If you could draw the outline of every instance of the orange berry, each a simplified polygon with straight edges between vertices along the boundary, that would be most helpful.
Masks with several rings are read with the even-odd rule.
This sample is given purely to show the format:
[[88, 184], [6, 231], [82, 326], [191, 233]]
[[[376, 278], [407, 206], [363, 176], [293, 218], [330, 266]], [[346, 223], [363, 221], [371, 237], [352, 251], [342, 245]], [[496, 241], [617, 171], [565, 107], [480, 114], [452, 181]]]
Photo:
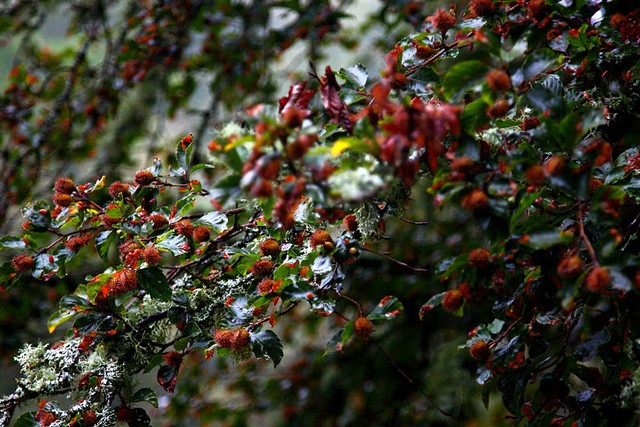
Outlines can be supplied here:
[[530, 130], [540, 126], [540, 119], [537, 117], [532, 117], [524, 119], [521, 123], [521, 129], [524, 131]]
[[563, 172], [565, 166], [565, 162], [563, 158], [557, 156], [553, 156], [546, 161], [543, 166], [544, 171], [547, 176], [556, 176]]
[[446, 33], [450, 29], [456, 24], [456, 18], [454, 14], [450, 12], [446, 12], [443, 8], [439, 8], [434, 15], [428, 18], [432, 23], [435, 28], [441, 33]]
[[275, 280], [268, 278], [264, 278], [257, 286], [258, 291], [262, 294], [267, 294], [277, 292], [277, 291], [282, 283], [282, 280]]
[[158, 213], [154, 213], [154, 214], [149, 215], [148, 220], [152, 222], [153, 224], [153, 229], [155, 230], [160, 229], [166, 226], [169, 222], [167, 218], [163, 215]]
[[495, 119], [503, 117], [509, 112], [510, 106], [509, 102], [504, 99], [498, 99], [492, 106], [487, 109], [486, 113], [491, 119]]
[[243, 329], [238, 329], [233, 335], [231, 343], [231, 347], [236, 350], [244, 348], [248, 344], [250, 340], [250, 334], [247, 330]]
[[182, 362], [183, 358], [182, 354], [179, 353], [175, 351], [172, 351], [167, 353], [163, 354], [163, 359], [166, 364], [170, 366], [179, 366]]
[[122, 257], [125, 257], [136, 250], [142, 249], [142, 245], [132, 240], [128, 240], [120, 244], [118, 248], [120, 253]]
[[477, 16], [482, 17], [490, 15], [494, 12], [494, 4], [492, 0], [472, 0], [469, 6], [471, 12]]
[[526, 172], [526, 180], [528, 184], [533, 186], [538, 187], [544, 183], [545, 174], [542, 166], [536, 164], [529, 167]]
[[143, 256], [145, 260], [148, 264], [157, 264], [161, 259], [161, 254], [158, 249], [154, 246], [149, 246], [145, 248], [143, 252]]
[[353, 232], [357, 231], [358, 229], [358, 224], [356, 218], [356, 216], [352, 214], [348, 214], [350, 215], [345, 216], [343, 220], [343, 224], [348, 231]]
[[77, 252], [78, 251], [87, 244], [88, 238], [88, 236], [71, 236], [64, 244], [66, 248], [73, 252]]
[[194, 227], [191, 222], [192, 221], [186, 220], [181, 220], [172, 225], [174, 226], [173, 227], [176, 232], [177, 233], [184, 236], [192, 236], [194, 231]]

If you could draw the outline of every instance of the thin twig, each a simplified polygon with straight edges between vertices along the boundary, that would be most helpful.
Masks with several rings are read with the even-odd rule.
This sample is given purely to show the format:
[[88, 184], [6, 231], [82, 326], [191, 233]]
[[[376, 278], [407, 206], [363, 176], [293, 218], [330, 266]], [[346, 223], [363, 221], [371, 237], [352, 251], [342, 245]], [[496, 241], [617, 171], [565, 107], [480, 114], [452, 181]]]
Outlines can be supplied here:
[[596, 267], [599, 265], [597, 258], [596, 253], [588, 237], [585, 232], [584, 226], [583, 217], [585, 213], [583, 210], [582, 204], [579, 201], [578, 205], [579, 209], [578, 210], [578, 216], [579, 232], [580, 236], [584, 243], [586, 247], [591, 259]]
[[397, 264], [416, 272], [429, 272], [429, 269], [424, 268], [414, 267], [408, 264], [394, 258], [385, 253], [380, 252], [361, 246], [360, 249], [367, 252], [382, 256], [383, 257]]
[[455, 418], [455, 416], [449, 412], [439, 407], [439, 405], [423, 390], [416, 383], [395, 361], [384, 349], [380, 343], [376, 340], [372, 338], [369, 338], [376, 346], [383, 355], [395, 370], [412, 386], [416, 388], [416, 389], [427, 401], [430, 404], [439, 412], [443, 415], [450, 418]]
[[431, 224], [427, 221], [416, 221], [412, 220], [402, 217], [397, 217], [401, 220], [407, 223], [415, 225], [426, 225]]

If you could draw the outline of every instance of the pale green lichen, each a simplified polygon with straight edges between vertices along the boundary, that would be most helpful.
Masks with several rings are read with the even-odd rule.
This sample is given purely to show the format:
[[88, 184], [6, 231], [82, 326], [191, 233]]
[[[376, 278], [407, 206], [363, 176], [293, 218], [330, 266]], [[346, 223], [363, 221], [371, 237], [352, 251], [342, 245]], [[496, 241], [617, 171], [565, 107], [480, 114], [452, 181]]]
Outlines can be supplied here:
[[364, 240], [376, 240], [382, 237], [382, 230], [379, 229], [380, 215], [379, 210], [375, 204], [371, 203], [363, 203], [360, 207], [355, 210], [355, 215], [359, 230]]
[[385, 187], [385, 183], [381, 177], [377, 174], [371, 173], [366, 167], [357, 167], [359, 168], [340, 171], [333, 174], [328, 180], [328, 184], [330, 188], [330, 194], [334, 197], [339, 198], [345, 201], [355, 201], [362, 200], [376, 194]]
[[39, 344], [35, 346], [27, 344], [23, 348], [14, 359], [20, 364], [23, 377], [20, 381], [21, 386], [30, 391], [40, 393], [54, 390], [62, 385], [70, 382], [77, 371], [77, 365], [80, 354], [78, 348], [80, 339], [72, 339], [56, 347], [47, 349], [47, 344]]

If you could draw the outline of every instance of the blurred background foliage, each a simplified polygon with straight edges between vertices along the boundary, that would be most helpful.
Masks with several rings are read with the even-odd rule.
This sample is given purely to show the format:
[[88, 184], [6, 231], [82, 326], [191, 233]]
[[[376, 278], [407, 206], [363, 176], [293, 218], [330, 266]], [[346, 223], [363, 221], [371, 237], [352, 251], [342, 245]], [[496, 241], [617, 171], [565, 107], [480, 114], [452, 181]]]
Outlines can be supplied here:
[[[403, 35], [421, 26], [425, 17], [451, 2], [394, 0], [385, 2], [353, 1], [208, 1], [204, 0], [154, 1], [41, 1], [15, 0], [0, 5], [0, 229], [4, 235], [20, 229], [19, 211], [25, 201], [49, 194], [57, 176], [70, 176], [77, 182], [88, 182], [107, 174], [111, 180], [130, 179], [135, 171], [148, 165], [155, 155], [166, 160], [178, 137], [193, 131], [196, 155], [204, 157], [213, 130], [236, 118], [235, 113], [258, 103], [275, 103], [295, 81], [307, 78], [310, 59], [320, 71], [328, 63], [335, 69], [363, 63], [374, 77], [384, 66], [383, 57]], [[493, 399], [488, 411], [482, 406], [474, 376], [476, 365], [465, 352], [457, 349], [473, 325], [489, 320], [486, 309], [476, 305], [465, 319], [436, 311], [425, 323], [417, 318], [424, 298], [447, 289], [428, 274], [415, 272], [366, 252], [348, 275], [347, 291], [359, 301], [376, 301], [393, 292], [405, 305], [405, 314], [379, 328], [371, 341], [356, 340], [342, 351], [324, 356], [327, 341], [340, 326], [300, 309], [275, 327], [288, 349], [282, 365], [274, 370], [270, 364], [251, 360], [237, 364], [221, 358], [184, 364], [176, 394], [167, 395], [155, 386], [160, 395], [157, 425], [462, 425], [498, 425], [505, 423], [499, 399]], [[26, 283], [3, 294], [0, 309], [0, 349], [4, 379], [14, 374], [10, 358], [22, 343], [53, 339], [42, 334], [44, 323], [62, 294], [71, 292], [101, 261], [87, 252], [68, 277], [43, 283]], [[447, 252], [482, 246], [483, 235], [467, 221], [469, 213], [455, 210], [434, 211], [432, 197], [417, 189], [409, 218], [426, 222], [438, 215], [438, 228], [389, 221], [385, 234], [395, 238], [382, 241], [378, 249], [414, 266], [431, 266], [442, 256], [440, 236], [447, 236]], [[13, 389], [12, 381], [1, 381], [0, 395]], [[337, 307], [352, 318], [351, 307]]]

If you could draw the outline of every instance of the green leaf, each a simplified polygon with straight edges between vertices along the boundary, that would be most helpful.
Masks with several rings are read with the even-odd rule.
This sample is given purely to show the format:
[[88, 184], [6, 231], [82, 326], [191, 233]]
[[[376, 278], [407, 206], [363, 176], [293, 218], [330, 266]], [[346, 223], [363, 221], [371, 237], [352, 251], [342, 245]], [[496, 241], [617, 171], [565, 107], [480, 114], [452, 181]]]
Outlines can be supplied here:
[[465, 92], [484, 81], [486, 74], [489, 70], [489, 67], [480, 61], [476, 60], [471, 60], [456, 64], [446, 73], [443, 80], [444, 94], [447, 99], [451, 102], [455, 102], [460, 101]]
[[273, 279], [275, 280], [284, 279], [288, 277], [291, 271], [291, 267], [290, 267], [285, 264], [281, 264], [281, 265], [277, 267], [273, 274]]
[[157, 380], [164, 390], [170, 393], [174, 393], [178, 373], [180, 366], [176, 366], [162, 365], [159, 369], [157, 375]]
[[272, 330], [268, 330], [252, 335], [251, 339], [253, 352], [257, 358], [266, 358], [271, 359], [275, 367], [278, 365], [284, 356], [282, 343], [277, 335]]
[[185, 175], [189, 173], [189, 161], [190, 155], [193, 149], [193, 144], [191, 143], [184, 149], [182, 146], [182, 140], [178, 142], [175, 155], [176, 155], [176, 159], [180, 170], [184, 171]]
[[29, 412], [22, 414], [16, 421], [13, 427], [38, 427], [42, 425], [34, 419], [35, 412]]
[[200, 218], [193, 222], [197, 224], [203, 224], [215, 229], [220, 232], [226, 230], [228, 222], [228, 219], [226, 215], [220, 212], [213, 211], [206, 214]]
[[323, 353], [323, 357], [328, 355], [337, 351], [342, 351], [342, 339], [344, 331], [344, 328], [342, 328], [334, 334], [327, 343], [325, 352]]
[[49, 333], [53, 333], [56, 328], [60, 325], [75, 317], [79, 313], [74, 310], [63, 309], [55, 312], [49, 317], [47, 324], [48, 329]]
[[146, 291], [147, 291], [152, 298], [164, 301], [171, 301], [172, 291], [165, 276], [158, 267], [153, 266], [147, 268], [138, 270], [137, 273], [138, 284]]
[[368, 73], [365, 67], [361, 64], [357, 64], [353, 66], [346, 69], [343, 68], [336, 74], [346, 81], [345, 85], [350, 86], [355, 89], [358, 89], [365, 86], [368, 78]]
[[53, 255], [46, 254], [42, 254], [35, 257], [35, 265], [33, 273], [33, 277], [37, 279], [45, 279], [49, 277], [49, 273], [56, 273], [59, 268], [56, 257]]
[[421, 321], [425, 315], [433, 309], [441, 305], [446, 292], [443, 292], [438, 294], [434, 295], [425, 303], [421, 307], [419, 313]]
[[[28, 203], [24, 209], [23, 207], [22, 213], [26, 220], [30, 222], [33, 227], [37, 230], [42, 231], [50, 227], [51, 223], [51, 218], [48, 212], [50, 207], [49, 204], [43, 201], [37, 201], [32, 203]], [[41, 210], [47, 211], [44, 214], [40, 213]]]
[[142, 388], [137, 390], [131, 398], [130, 402], [146, 402], [150, 404], [157, 409], [158, 405], [158, 401], [156, 393], [152, 389], [148, 388]]
[[394, 318], [398, 315], [403, 312], [404, 308], [401, 302], [394, 296], [387, 296], [382, 299], [369, 314], [367, 317], [370, 320], [386, 320]]
[[521, 240], [524, 245], [534, 249], [545, 249], [560, 244], [568, 243], [571, 241], [572, 237], [557, 230], [553, 230], [551, 231], [546, 231], [529, 234], [525, 239]]
[[522, 74], [525, 81], [527, 81], [537, 76], [552, 67], [560, 57], [558, 54], [549, 49], [540, 49], [528, 56], [522, 68]]
[[23, 239], [19, 237], [7, 236], [3, 236], [0, 240], [0, 249], [23, 249], [27, 247]]
[[345, 137], [339, 139], [335, 142], [331, 148], [331, 155], [335, 157], [339, 156], [343, 152], [347, 150], [363, 153], [371, 153], [372, 149], [371, 145], [365, 140], [361, 139], [357, 137]]
[[474, 135], [481, 126], [487, 123], [489, 119], [486, 114], [486, 109], [490, 106], [482, 99], [478, 99], [465, 106], [460, 120], [463, 129], [470, 135]]
[[118, 237], [117, 233], [113, 230], [108, 230], [102, 232], [96, 237], [95, 242], [98, 253], [102, 259], [108, 262], [108, 257], [109, 251], [112, 246], [118, 242]]
[[184, 254], [188, 252], [184, 247], [188, 243], [185, 237], [174, 233], [173, 230], [169, 230], [160, 236], [156, 241], [156, 247], [168, 250], [174, 255], [177, 256]]
[[511, 232], [515, 233], [518, 227], [520, 221], [526, 213], [528, 209], [530, 209], [534, 201], [540, 196], [540, 192], [534, 192], [525, 194], [520, 201], [517, 207], [511, 216], [510, 225]]

